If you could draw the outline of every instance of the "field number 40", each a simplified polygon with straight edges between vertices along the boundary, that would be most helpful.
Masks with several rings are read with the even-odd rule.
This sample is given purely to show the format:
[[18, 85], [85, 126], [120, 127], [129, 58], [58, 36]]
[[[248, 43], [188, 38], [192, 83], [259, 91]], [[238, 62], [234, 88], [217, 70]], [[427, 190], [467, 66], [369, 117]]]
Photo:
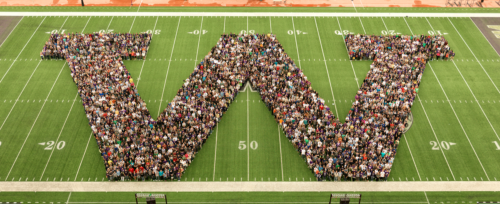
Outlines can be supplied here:
[[[247, 147], [245, 143], [247, 142], [245, 141], [240, 141], [239, 144], [238, 148], [241, 150], [245, 150]], [[251, 141], [250, 144], [250, 148], [254, 150], [256, 150], [258, 147], [258, 143], [255, 141]]]

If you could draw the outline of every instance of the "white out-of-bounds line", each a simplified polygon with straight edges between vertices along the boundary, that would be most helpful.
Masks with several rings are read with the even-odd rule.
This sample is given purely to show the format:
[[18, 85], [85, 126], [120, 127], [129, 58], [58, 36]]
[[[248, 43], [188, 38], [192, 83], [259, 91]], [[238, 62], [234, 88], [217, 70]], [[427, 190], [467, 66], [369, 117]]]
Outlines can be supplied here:
[[[472, 50], [468, 45], [465, 40], [461, 35], [460, 33], [449, 18], [448, 19], [449, 21], [461, 38], [472, 54], [481, 67], [482, 69], [488, 77], [489, 78], [491, 82], [494, 86], [498, 93], [500, 93], [500, 91], [496, 85], [493, 81], [488, 73], [485, 69], [482, 64], [478, 59]], [[426, 17], [426, 20], [430, 23]]]
[[26, 43], [20, 52], [9, 67], [3, 76], [0, 80], [0, 84], [1, 83], [12, 67], [24, 50], [25, 48], [31, 40], [32, 38], [35, 34], [46, 18], [45, 16], [44, 18], [33, 33], [32, 35]]
[[[145, 57], [147, 56], [143, 56], [143, 62], [140, 72], [139, 76], [137, 80], [137, 84], [136, 88], [138, 87], [141, 77], [145, 62], [146, 62], [146, 58]], [[157, 17], [152, 33], [151, 39], [151, 41], [154, 35], [155, 31], [155, 30], [158, 20], [159, 17]], [[132, 26], [131, 27], [132, 29]], [[130, 31], [129, 32], [130, 34]]]
[[87, 148], [88, 150], [89, 143], [92, 137], [93, 133], [92, 131], [89, 136], [89, 137], [85, 150], [80, 163], [75, 177], [75, 182], [76, 180], [78, 175], [82, 164], [85, 156], [86, 154]]
[[[475, 150], [462, 124], [455, 111], [453, 106], [441, 84], [435, 72], [434, 71], [430, 62], [428, 62], [429, 66], [442, 90], [453, 112], [456, 117], [457, 121], [459, 122], [460, 126], [464, 133], [474, 153], [482, 168], [489, 182], [489, 180], [490, 180], [488, 175], [484, 168], [484, 167]], [[478, 103], [478, 104], [480, 103], [476, 100]]]
[[49, 16], [92, 16], [96, 17], [101, 16], [149, 16], [190, 17], [199, 17], [203, 16], [208, 17], [216, 16], [237, 17], [262, 17], [266, 16], [285, 17], [357, 17], [406, 17], [404, 16], [413, 17], [461, 17], [459, 18], [468, 17], [500, 17], [500, 13], [424, 13], [420, 12], [406, 13], [361, 13], [349, 12], [351, 13], [342, 13], [336, 12], [336, 13], [306, 12], [0, 12], [0, 16], [43, 16], [41, 17]]
[[408, 148], [413, 162], [415, 167], [420, 181], [422, 180], [420, 175], [415, 161], [411, 151], [410, 147], [408, 143], [408, 141], [405, 134], [403, 134], [404, 138]]
[[494, 49], [496, 53], [497, 51], [497, 55], [499, 55], [500, 57], [500, 53], [498, 53], [497, 49], [496, 51], [495, 49], [491, 43], [485, 36], [482, 31], [481, 31], [477, 25], [471, 18], [470, 16], [469, 18], [476, 27], [483, 35], [484, 39], [489, 43], [493, 50]]
[[159, 106], [158, 115], [159, 117], [160, 113], [162, 104], [165, 90], [167, 80], [170, 67], [172, 59], [173, 53], [175, 46], [176, 39], [178, 32], [179, 27], [181, 19], [181, 17], [179, 17], [178, 25], [177, 27], [171, 52], [171, 55], [168, 63], [166, 75], [164, 82], [163, 90], [162, 93]]
[[7, 175], [5, 180], [7, 180], [12, 170], [16, 163], [19, 156], [23, 149], [25, 144], [31, 133], [44, 107], [52, 91], [55, 86], [56, 82], [57, 82], [59, 77], [63, 70], [65, 65], [67, 64], [63, 63], [63, 66], [62, 66], [60, 71], [49, 92], [43, 103], [41, 108], [27, 135], [20, 150], [19, 151]]
[[7, 37], [5, 39], [0, 45], [0, 49], [2, 46], [7, 40], [11, 34], [17, 27], [19, 23], [23, 20], [24, 16], [18, 21], [18, 22], [15, 26], [9, 33]]
[[[316, 17], [314, 17], [316, 27], [321, 48], [323, 57], [324, 58], [324, 62], [326, 71], [328, 78], [329, 83], [332, 96], [333, 100], [334, 101], [336, 100], [335, 99], [332, 86], [330, 77], [327, 64], [326, 59], [322, 45], [322, 43], [319, 31], [317, 24]], [[337, 104], [335, 102], [334, 103], [336, 114], [338, 118]]]

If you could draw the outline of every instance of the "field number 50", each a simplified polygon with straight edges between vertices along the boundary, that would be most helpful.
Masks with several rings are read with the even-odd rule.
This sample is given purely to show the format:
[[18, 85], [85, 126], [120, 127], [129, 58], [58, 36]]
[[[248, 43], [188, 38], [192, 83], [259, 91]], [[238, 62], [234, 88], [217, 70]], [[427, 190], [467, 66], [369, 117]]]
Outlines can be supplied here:
[[[239, 144], [238, 148], [241, 150], [245, 150], [247, 147], [245, 143], [247, 142], [245, 141], [240, 141]], [[254, 150], [256, 150], [258, 147], [258, 143], [255, 141], [251, 141], [250, 144], [250, 148]]]

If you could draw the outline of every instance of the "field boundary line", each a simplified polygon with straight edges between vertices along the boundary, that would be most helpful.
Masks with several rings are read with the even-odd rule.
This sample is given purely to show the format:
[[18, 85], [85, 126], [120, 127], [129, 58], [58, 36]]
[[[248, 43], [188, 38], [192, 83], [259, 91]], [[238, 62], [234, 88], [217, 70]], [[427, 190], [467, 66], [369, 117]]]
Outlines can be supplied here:
[[7, 180], [12, 170], [16, 163], [19, 156], [23, 149], [25, 144], [29, 137], [32, 131], [32, 130], [36, 124], [37, 120], [39, 117], [52, 91], [55, 86], [56, 83], [66, 64], [64, 63], [59, 73], [50, 90], [46, 98], [43, 103], [41, 108], [35, 119], [35, 120], [28, 133], [25, 140], [24, 140], [23, 144], [16, 157], [7, 175], [5, 180]]
[[8, 35], [0, 45], [0, 49], [1, 48], [3, 44], [7, 41], [12, 32], [16, 29], [18, 25], [24, 18], [24, 16], [22, 16], [22, 17], [15, 26], [9, 33]]
[[176, 31], [175, 35], [171, 52], [171, 55], [168, 63], [166, 75], [165, 79], [162, 93], [160, 101], [158, 113], [158, 117], [160, 116], [161, 108], [161, 107], [163, 100], [166, 84], [170, 67], [174, 49], [175, 47], [176, 38], [178, 33], [178, 30], [180, 25], [181, 17], [179, 17], [178, 25]]
[[43, 23], [46, 18], [45, 16], [44, 18], [33, 33], [32, 35], [26, 43], [18, 55], [14, 60], [7, 70], [6, 72], [0, 80], [0, 84], [2, 82], [5, 77], [9, 72], [12, 67], [24, 50], [27, 45], [28, 45], [32, 38], [38, 30], [39, 28]]
[[329, 73], [326, 59], [322, 45], [322, 43], [318, 27], [316, 19], [316, 17], [314, 17], [314, 19], [318, 35], [318, 38], [320, 43], [323, 59], [324, 57], [324, 62], [326, 71], [328, 78], [329, 83], [332, 96], [334, 103], [335, 108], [337, 116], [337, 119], [339, 116], [337, 115], [339, 115], [337, 111], [337, 104], [335, 103], [335, 99], [332, 86], [330, 77]]
[[[465, 40], [461, 35], [460, 33], [449, 18], [447, 18], [452, 26], [453, 26], [455, 30], [460, 37], [463, 41], [476, 60], [478, 62], [482, 69], [486, 74], [492, 83], [499, 94], [500, 94], [500, 91], [496, 85], [493, 81], [488, 73], [485, 69], [482, 64], [478, 59], [472, 50], [468, 45]], [[426, 17], [426, 20], [430, 23]]]
[[206, 17], [215, 16], [240, 17], [245, 16], [256, 16], [297, 17], [407, 17], [461, 17], [500, 17], [500, 13], [390, 13], [386, 12], [382, 13], [358, 13], [354, 12], [346, 13], [336, 13], [314, 12], [0, 12], [0, 16], [180, 16], [184, 17], [191, 16], [199, 17], [204, 16]]
[[498, 52], [497, 51], [493, 46], [491, 43], [486, 37], [481, 29], [480, 30], [478, 26], [471, 17], [469, 17], [470, 20], [476, 27], [481, 33], [486, 41], [489, 43], [493, 50], [496, 50], [494, 51], [498, 53], [496, 54], [499, 55], [500, 58], [500, 53]]
[[[423, 110], [428, 122], [435, 137], [437, 143], [440, 144], [440, 142], [434, 130], [431, 122], [428, 116], [421, 100], [418, 94], [416, 95], [421, 106]], [[456, 180], [452, 170], [451, 169], [451, 168], [442, 148], [439, 148], [442, 153], [443, 156], [449, 169], [451, 174], [452, 174], [453, 180]], [[404, 19], [406, 24], [413, 36], [413, 33], [411, 28], [407, 22], [405, 18]], [[388, 29], [387, 26], [386, 29]], [[385, 26], [385, 23], [384, 24]]]
[[75, 177], [75, 182], [76, 180], [78, 175], [82, 164], [88, 148], [88, 146], [92, 137], [93, 133], [93, 131], [91, 131], [85, 150], [80, 163]]
[[[144, 56], [143, 63], [140, 71], [139, 76], [137, 80], [137, 83], [136, 88], [137, 88], [139, 84], [141, 79], [142, 73], [144, 66], [144, 65], [147, 60], [146, 61], [146, 56]], [[155, 30], [157, 23], [159, 17], [156, 18], [158, 19], [156, 19], [154, 27], [152, 31], [151, 39], [151, 41], [154, 36]], [[133, 23], [132, 25], [130, 30], [132, 29]], [[130, 34], [130, 31], [129, 32]]]
[[464, 191], [468, 192], [481, 191], [500, 191], [500, 181], [419, 181], [385, 182], [335, 182], [340, 185], [334, 185], [334, 182], [283, 182], [279, 181], [257, 182], [235, 182], [231, 181], [211, 182], [119, 182], [86, 182], [50, 181], [46, 182], [38, 181], [32, 182], [29, 181], [25, 182], [1, 182], [0, 191], [5, 192], [31, 192], [35, 191], [50, 192], [138, 192], [142, 191], [147, 192], [245, 192], [344, 192], [361, 191], [384, 192], [390, 191], [405, 192], [423, 191], [430, 192], [451, 192]]
[[[61, 129], [61, 130], [56, 140], [55, 144], [58, 144], [60, 137], [61, 136], [68, 119], [76, 101], [78, 96], [79, 96], [79, 93], [77, 92], [74, 99], [69, 111]], [[45, 166], [41, 176], [40, 178], [40, 182], [41, 181], [48, 165], [54, 152], [56, 148], [53, 148]], [[86, 23], [83, 29], [82, 28], [82, 33], [84, 32], [91, 18], [90, 16]]]

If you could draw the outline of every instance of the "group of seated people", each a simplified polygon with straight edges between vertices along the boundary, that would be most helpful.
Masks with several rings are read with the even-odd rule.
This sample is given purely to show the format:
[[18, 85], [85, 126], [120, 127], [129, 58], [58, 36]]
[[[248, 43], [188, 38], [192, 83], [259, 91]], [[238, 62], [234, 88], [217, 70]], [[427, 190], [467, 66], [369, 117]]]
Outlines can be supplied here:
[[352, 59], [366, 52], [369, 58], [374, 60], [350, 110], [345, 123], [341, 123], [332, 113], [318, 93], [311, 88], [311, 83], [286, 53], [274, 34], [224, 34], [184, 82], [174, 98], [156, 120], [152, 119], [131, 77], [122, 60], [130, 58], [132, 51], [144, 58], [151, 40], [151, 34], [108, 34], [96, 33], [88, 34], [71, 33], [67, 34], [52, 34], [42, 53], [45, 58], [64, 58], [70, 66], [72, 78], [77, 85], [87, 117], [105, 163], [108, 180], [179, 180], [184, 172], [245, 83], [249, 82], [253, 88], [258, 90], [263, 100], [318, 180], [380, 180], [388, 177], [400, 138], [421, 78], [426, 62], [433, 53], [451, 52], [444, 38], [437, 36], [386, 36], [348, 35], [344, 37]]

